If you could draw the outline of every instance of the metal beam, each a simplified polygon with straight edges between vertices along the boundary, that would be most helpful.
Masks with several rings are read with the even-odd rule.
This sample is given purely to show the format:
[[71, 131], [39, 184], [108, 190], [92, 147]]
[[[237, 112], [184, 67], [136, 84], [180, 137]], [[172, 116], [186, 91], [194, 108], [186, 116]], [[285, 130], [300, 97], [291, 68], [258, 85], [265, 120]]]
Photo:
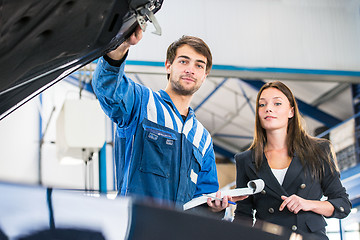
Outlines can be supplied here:
[[212, 136], [217, 137], [221, 137], [232, 138], [247, 139], [253, 139], [253, 136], [243, 136], [239, 135], [227, 134], [223, 134], [217, 133]]
[[225, 122], [222, 125], [211, 131], [212, 136], [213, 135], [217, 133], [227, 126], [230, 123], [240, 114], [241, 110], [245, 107], [247, 103], [242, 103], [244, 104], [237, 109], [235, 110], [237, 111], [229, 115]]
[[[331, 70], [315, 69], [280, 68], [258, 67], [247, 67], [227, 65], [218, 65], [214, 64], [208, 77], [242, 78], [245, 79], [267, 79], [295, 81], [327, 82], [360, 83], [360, 71]], [[165, 74], [163, 69], [166, 63], [159, 61], [147, 61], [127, 60], [126, 62], [127, 66], [137, 66], [136, 69], [130, 69], [127, 73], [161, 74]]]
[[68, 76], [63, 80], [75, 86], [80, 87], [85, 90], [86, 90], [91, 93], [95, 93], [93, 91], [93, 89], [90, 83], [81, 82], [82, 84], [82, 86], [79, 86], [80, 83], [78, 78], [75, 77], [71, 75]]
[[326, 102], [331, 99], [332, 99], [344, 91], [349, 88], [349, 84], [347, 83], [340, 83], [330, 90], [326, 92], [320, 96], [310, 104], [315, 107], [316, 107]]
[[213, 147], [214, 147], [214, 151], [224, 156], [225, 157], [230, 158], [230, 159], [234, 158], [235, 153], [229, 151], [223, 148], [218, 145], [214, 144]]
[[206, 97], [204, 98], [202, 102], [200, 102], [200, 104], [194, 108], [195, 113], [207, 100], [209, 100], [212, 95], [229, 79], [227, 78], [225, 78], [221, 83], [217, 85], [215, 89]]
[[239, 82], [239, 85], [244, 97], [246, 100], [248, 104], [248, 105], [252, 111], [255, 117], [255, 110], [252, 105], [250, 101], [250, 99], [247, 95], [245, 91]]

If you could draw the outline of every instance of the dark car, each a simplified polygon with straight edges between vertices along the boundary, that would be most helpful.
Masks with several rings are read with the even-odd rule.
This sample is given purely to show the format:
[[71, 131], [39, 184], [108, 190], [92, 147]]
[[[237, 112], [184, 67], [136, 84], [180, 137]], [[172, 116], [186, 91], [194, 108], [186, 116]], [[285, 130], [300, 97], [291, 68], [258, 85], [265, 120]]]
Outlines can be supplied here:
[[158, 27], [154, 14], [161, 8], [163, 0], [45, 0], [6, 0], [0, 2], [0, 120], [18, 107], [76, 70], [103, 55], [123, 42], [134, 30], [139, 23], [143, 28], [147, 21], [151, 21]]

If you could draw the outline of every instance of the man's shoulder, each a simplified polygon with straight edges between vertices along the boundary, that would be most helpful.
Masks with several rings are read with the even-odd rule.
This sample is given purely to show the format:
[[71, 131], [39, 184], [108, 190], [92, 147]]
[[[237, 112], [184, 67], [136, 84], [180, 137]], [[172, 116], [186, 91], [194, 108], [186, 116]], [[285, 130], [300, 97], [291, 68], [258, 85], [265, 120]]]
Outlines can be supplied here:
[[[197, 118], [194, 114], [194, 120], [196, 121], [196, 125], [201, 128], [202, 128], [204, 132], [209, 135], [210, 138], [211, 136], [210, 132], [206, 129], [206, 128], [201, 122], [198, 118], [197, 120]], [[193, 125], [194, 127], [194, 124]]]

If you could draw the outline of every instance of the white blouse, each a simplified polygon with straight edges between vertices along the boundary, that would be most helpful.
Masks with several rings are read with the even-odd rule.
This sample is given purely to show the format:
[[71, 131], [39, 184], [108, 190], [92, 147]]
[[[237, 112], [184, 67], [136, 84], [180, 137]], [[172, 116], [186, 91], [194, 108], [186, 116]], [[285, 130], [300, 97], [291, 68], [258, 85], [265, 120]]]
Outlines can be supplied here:
[[280, 184], [281, 186], [284, 180], [284, 178], [288, 169], [289, 168], [285, 168], [283, 169], [271, 169], [274, 175]]

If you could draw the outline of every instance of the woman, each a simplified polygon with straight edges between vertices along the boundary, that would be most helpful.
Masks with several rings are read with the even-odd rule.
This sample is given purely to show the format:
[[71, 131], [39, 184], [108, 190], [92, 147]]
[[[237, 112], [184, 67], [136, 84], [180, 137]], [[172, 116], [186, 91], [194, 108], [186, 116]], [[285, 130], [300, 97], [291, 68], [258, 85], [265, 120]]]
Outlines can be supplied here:
[[[249, 223], [253, 224], [253, 213], [255, 209], [255, 226], [263, 221], [274, 223], [283, 226], [303, 235], [307, 235], [321, 239], [328, 239], [325, 233], [326, 224], [324, 217], [345, 218], [352, 208], [345, 189], [341, 183], [335, 157], [330, 142], [324, 139], [314, 138], [307, 134], [301, 124], [301, 118], [295, 98], [289, 88], [279, 81], [267, 83], [261, 88], [257, 96], [256, 117], [254, 139], [252, 144], [247, 151], [235, 155], [237, 174], [237, 188], [246, 187], [247, 181], [260, 178], [264, 180], [266, 185], [263, 191], [244, 200], [237, 202], [237, 207], [235, 211], [235, 221], [249, 217]], [[324, 194], [328, 200], [320, 200]]]

